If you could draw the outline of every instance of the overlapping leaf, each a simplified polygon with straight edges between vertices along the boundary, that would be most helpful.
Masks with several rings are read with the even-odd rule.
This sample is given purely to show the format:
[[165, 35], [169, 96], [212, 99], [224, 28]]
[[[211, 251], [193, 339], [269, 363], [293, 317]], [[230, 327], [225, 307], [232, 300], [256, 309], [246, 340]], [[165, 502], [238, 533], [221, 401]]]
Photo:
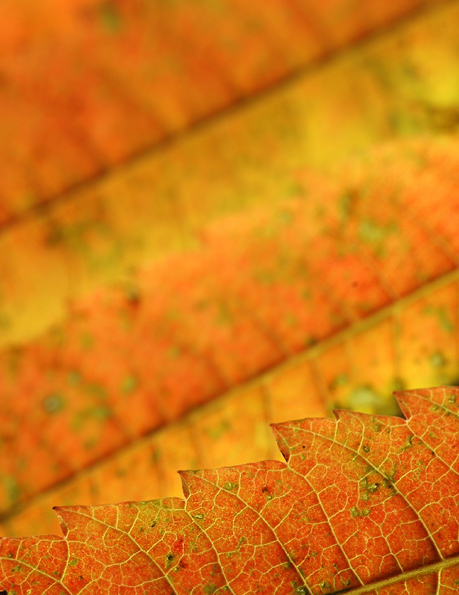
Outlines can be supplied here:
[[459, 406], [459, 389], [443, 387], [398, 393], [397, 398], [406, 419], [340, 411], [334, 419], [311, 419], [275, 424], [274, 431], [286, 462], [266, 461], [234, 467], [181, 472], [186, 500], [176, 498], [89, 507], [66, 507], [57, 509], [64, 537], [6, 538], [0, 541], [0, 585], [9, 595], [36, 594], [172, 595], [222, 593], [243, 594], [258, 593], [293, 594], [368, 593], [380, 595], [443, 595], [457, 592], [459, 581]]
[[234, 104], [242, 97], [247, 97], [362, 36], [421, 7], [423, 0], [404, 0], [398, 3], [388, 3], [381, 0], [356, 4], [347, 0], [330, 0], [326, 7], [315, 6], [308, 0], [271, 0], [268, 11], [264, 1], [204, 0], [197, 2], [166, 2], [162, 0], [101, 1], [85, 0], [35, 2], [19, 0], [0, 3], [0, 68], [3, 84], [0, 102], [3, 117], [0, 141], [2, 192], [0, 203], [0, 224], [26, 212], [31, 205], [56, 200], [63, 191], [148, 148], [196, 122]]

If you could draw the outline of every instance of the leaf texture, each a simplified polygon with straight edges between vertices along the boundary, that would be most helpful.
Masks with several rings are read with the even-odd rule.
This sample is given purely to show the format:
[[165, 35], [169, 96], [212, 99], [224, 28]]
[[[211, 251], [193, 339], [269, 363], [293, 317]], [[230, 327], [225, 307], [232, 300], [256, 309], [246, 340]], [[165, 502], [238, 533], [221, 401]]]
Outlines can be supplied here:
[[[225, 1], [103, 3], [73, 0], [71, 11], [56, 0], [36, 8], [35, 33], [20, 32], [21, 60], [14, 46], [2, 62], [6, 93], [1, 98], [4, 123], [0, 147], [3, 157], [0, 251], [0, 534], [17, 536], [57, 532], [50, 505], [132, 500], [180, 494], [175, 468], [214, 467], [276, 456], [267, 421], [328, 413], [335, 406], [382, 414], [396, 411], [388, 395], [396, 388], [457, 383], [458, 370], [457, 140], [428, 137], [423, 144], [398, 142], [396, 138], [457, 129], [457, 89], [449, 84], [457, 70], [458, 2], [443, 2], [384, 32], [382, 36], [302, 74], [297, 81], [153, 152], [116, 168], [114, 163], [218, 110], [212, 73], [221, 40], [229, 52], [215, 72], [228, 75], [225, 90], [242, 97], [287, 74], [292, 64], [310, 64], [304, 30], [309, 28], [308, 4], [320, 31], [330, 30], [325, 54], [420, 4], [334, 0], [321, 8], [309, 0], [272, 1], [268, 12], [264, 2]], [[151, 126], [164, 100], [170, 107], [180, 95], [185, 99], [177, 123], [156, 136]], [[149, 78], [157, 40], [179, 60], [167, 82], [160, 68]], [[363, 177], [328, 174], [331, 164], [358, 149]], [[16, 18], [34, 2], [4, 0], [11, 9], [1, 25], [0, 45], [7, 43]], [[390, 137], [397, 142], [372, 158], [365, 150]], [[327, 165], [325, 181], [298, 169]], [[154, 12], [171, 25], [155, 36]], [[129, 290], [105, 287], [122, 278]], [[247, 87], [233, 86], [234, 76], [246, 78]], [[101, 179], [87, 180], [101, 169], [108, 172]], [[110, 86], [114, 83], [129, 91], [129, 97]], [[86, 179], [74, 193], [66, 190]], [[89, 8], [81, 21], [79, 6]], [[296, 19], [301, 4], [306, 18]], [[256, 436], [248, 445], [240, 436]], [[156, 104], [145, 111], [147, 97]], [[164, 93], [153, 92], [159, 81]]]
[[0, 541], [0, 585], [8, 594], [169, 595], [223, 593], [246, 595], [253, 593], [298, 594], [366, 593], [374, 595], [443, 595], [456, 593], [459, 582], [459, 406], [459, 388], [444, 387], [396, 393], [406, 419], [338, 410], [335, 420], [314, 418], [275, 424], [273, 428], [285, 462], [265, 461], [233, 467], [181, 472], [185, 500], [179, 498], [86, 507], [80, 506], [56, 508], [65, 537], [5, 538]]
[[[450, 226], [451, 215], [458, 207], [457, 189], [459, 152], [456, 143], [440, 144], [417, 142], [379, 148], [363, 175], [351, 169], [330, 185], [316, 176], [300, 194], [278, 208], [249, 212], [212, 228], [202, 249], [164, 262], [141, 273], [129, 293], [125, 288], [105, 289], [73, 309], [66, 323], [27, 345], [0, 354], [0, 391], [10, 397], [0, 402], [0, 413], [9, 421], [0, 431], [7, 440], [0, 444], [2, 475], [16, 478], [16, 492], [0, 484], [0, 514], [19, 501], [23, 501], [151, 431], [297, 353], [416, 290], [423, 283], [455, 269], [458, 245], [455, 228]], [[426, 224], [432, 185], [441, 204]], [[356, 193], [350, 201], [352, 216], [339, 207], [343, 191]], [[28, 464], [18, 469], [14, 462], [19, 452]], [[22, 424], [22, 433], [14, 431]]]
[[64, 4], [59, 0], [39, 4], [25, 0], [7, 0], [0, 6], [0, 66], [4, 88], [0, 101], [3, 116], [0, 140], [2, 195], [0, 203], [0, 225], [26, 212], [33, 205], [58, 200], [62, 192], [182, 131], [194, 123], [257, 93], [355, 40], [422, 7], [424, 0], [406, 0], [389, 4], [381, 0], [357, 4], [344, 0], [330, 0], [326, 8], [316, 7], [308, 0], [271, 0], [267, 11], [265, 1], [213, 0], [167, 2], [160, 0], [105, 1], [71, 0]]

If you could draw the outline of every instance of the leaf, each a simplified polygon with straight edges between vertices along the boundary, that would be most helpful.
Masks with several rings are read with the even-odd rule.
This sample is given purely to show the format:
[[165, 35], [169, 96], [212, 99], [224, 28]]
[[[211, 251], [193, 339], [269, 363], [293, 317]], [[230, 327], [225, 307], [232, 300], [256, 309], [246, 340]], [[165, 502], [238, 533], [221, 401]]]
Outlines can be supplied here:
[[[160, 427], [297, 354], [395, 302], [456, 267], [453, 255], [458, 247], [456, 228], [450, 224], [457, 206], [459, 148], [454, 141], [393, 143], [377, 149], [361, 174], [361, 162], [352, 162], [332, 182], [306, 172], [296, 197], [270, 208], [251, 210], [208, 227], [205, 246], [188, 254], [181, 254], [142, 271], [131, 286], [106, 288], [73, 306], [67, 321], [34, 341], [0, 354], [0, 392], [9, 398], [0, 400], [1, 417], [8, 420], [0, 430], [0, 514], [9, 515], [12, 507], [33, 497]], [[373, 400], [375, 413], [394, 413], [393, 404], [375, 394], [395, 389], [393, 368], [388, 365], [385, 377], [376, 379], [374, 370], [351, 392], [348, 384], [340, 391], [331, 391], [332, 403], [321, 393], [314, 401], [322, 401], [322, 415], [336, 400], [340, 406], [355, 408], [365, 400]], [[454, 303], [440, 310], [442, 324], [455, 329]], [[429, 333], [446, 354], [454, 339]], [[325, 385], [337, 383], [329, 374], [338, 374], [336, 361], [323, 373]], [[434, 216], [429, 214], [432, 187], [439, 204]], [[389, 338], [376, 342], [391, 347]], [[428, 382], [448, 383], [451, 377]], [[347, 206], [341, 206], [344, 191]], [[75, 230], [85, 228], [82, 220]], [[271, 455], [254, 453], [262, 459]], [[339, 370], [349, 378], [349, 370]], [[200, 459], [196, 466], [208, 465]], [[123, 494], [121, 500], [134, 498]]]
[[[0, 44], [2, 73], [9, 91], [0, 97], [3, 133], [0, 137], [2, 196], [0, 207], [0, 225], [26, 212], [33, 205], [57, 200], [70, 187], [89, 180], [106, 169], [149, 149], [165, 139], [261, 90], [372, 32], [417, 10], [423, 4], [422, 0], [410, 0], [389, 4], [381, 0], [362, 6], [341, 0], [332, 0], [325, 9], [314, 10], [313, 19], [307, 2], [270, 1], [269, 12], [261, 0], [241, 5], [240, 0], [202, 0], [198, 3], [188, 1], [136, 0], [129, 5], [115, 0], [72, 0], [64, 5], [60, 0], [51, 0], [31, 8], [27, 2], [3, 2], [0, 7]], [[82, 133], [78, 141], [69, 127], [70, 119]], [[25, 59], [18, 62], [17, 51], [24, 52]], [[11, 137], [21, 150], [11, 148]]]
[[[308, 175], [291, 173], [306, 164], [327, 166], [350, 152], [362, 153], [367, 171], [366, 149], [384, 139], [436, 131], [454, 131], [458, 90], [449, 84], [457, 70], [457, 3], [424, 12], [372, 41], [299, 77], [298, 81], [191, 134], [72, 193], [61, 195], [59, 190], [132, 149], [146, 131], [143, 108], [125, 118], [127, 105], [103, 75], [105, 68], [134, 96], [165, 102], [174, 110], [173, 92], [153, 93], [157, 77], [141, 80], [155, 56], [158, 37], [142, 34], [155, 8], [139, 20], [139, 10], [118, 3], [124, 26], [119, 35], [107, 36], [100, 20], [100, 3], [78, 20], [57, 2], [39, 22], [59, 28], [59, 38], [68, 39], [69, 30], [56, 18], [57, 11], [78, 22], [74, 49], [89, 48], [95, 64], [81, 62], [81, 52], [56, 51], [55, 38], [47, 35], [38, 51], [44, 61], [12, 59], [22, 91], [33, 87], [34, 102], [18, 113], [15, 93], [5, 94], [7, 150], [18, 148], [27, 180], [4, 159], [2, 198], [10, 200], [12, 183], [33, 182], [35, 194], [5, 206], [5, 216], [19, 215], [0, 238], [1, 267], [0, 342], [10, 349], [1, 355], [0, 534], [19, 535], [57, 531], [47, 520], [48, 504], [136, 499], [178, 493], [170, 469], [233, 463], [272, 457], [264, 421], [324, 413], [334, 405], [390, 413], [394, 404], [386, 397], [394, 387], [456, 383], [457, 374], [457, 283], [453, 274], [444, 293], [432, 280], [457, 267], [456, 200], [457, 145], [436, 151], [437, 140], [427, 138], [428, 153], [412, 160], [420, 169], [410, 168], [411, 152], [397, 143], [389, 170], [385, 161], [376, 167], [380, 174], [345, 188], [342, 178], [331, 176], [309, 189]], [[207, 35], [227, 47], [227, 34], [232, 36], [226, 63], [238, 74], [272, 75], [293, 45], [308, 53], [303, 20], [290, 11], [294, 3], [274, 3], [269, 12], [236, 0], [237, 9], [214, 19], [215, 0], [203, 3], [169, 2], [179, 8], [171, 25], [181, 43], [170, 46], [187, 59], [192, 39], [180, 33], [194, 21], [198, 60], [215, 60]], [[69, 301], [116, 279], [129, 278], [134, 299], [138, 280], [131, 270], [167, 256], [166, 273], [175, 272], [175, 282], [167, 285], [154, 268], [139, 301], [152, 307], [143, 333], [126, 334], [135, 300], [111, 290], [96, 297], [87, 312], [80, 302], [67, 313], [76, 318], [50, 335], [34, 339], [66, 312]], [[333, 11], [317, 7], [319, 20], [337, 31], [342, 42], [363, 34], [371, 23], [409, 8], [409, 2], [394, 6], [379, 0], [363, 8], [338, 0]], [[68, 146], [55, 123], [68, 122], [69, 90], [80, 107], [76, 118], [96, 144], [96, 152], [77, 146], [71, 133]], [[187, 270], [188, 284], [197, 291], [178, 307], [167, 328], [160, 327], [164, 312], [154, 313], [154, 298], [164, 290], [164, 302], [186, 293], [179, 274]], [[187, 105], [205, 117], [204, 97], [214, 100], [212, 74], [187, 90]], [[251, 223], [258, 223], [247, 205], [267, 207], [265, 221], [273, 238], [252, 243]], [[258, 69], [260, 32], [252, 32], [258, 18], [275, 34], [267, 44], [271, 58]], [[175, 416], [236, 386], [238, 390], [170, 427]], [[237, 212], [246, 230], [247, 245], [225, 218]], [[398, 178], [409, 191], [399, 206], [392, 202], [399, 189], [385, 186]], [[255, 439], [249, 444], [240, 441], [244, 424], [253, 424]], [[52, 121], [31, 116], [44, 108], [52, 97]], [[20, 219], [24, 209], [46, 198], [49, 205]], [[192, 253], [200, 260], [200, 246], [209, 251], [202, 269], [190, 262]], [[260, 373], [280, 361], [288, 363], [264, 377]], [[187, 78], [180, 66], [176, 74], [182, 91]], [[141, 305], [135, 328], [139, 332], [146, 313]], [[325, 206], [328, 228], [321, 229], [320, 209]], [[29, 146], [39, 146], [43, 160], [28, 152]], [[21, 130], [8, 126], [21, 112]], [[300, 199], [303, 208], [290, 209], [292, 196]], [[366, 334], [356, 323], [363, 315], [368, 323]], [[141, 439], [164, 423], [168, 429]], [[392, 209], [400, 229], [386, 218]], [[356, 289], [349, 281], [350, 270], [356, 272]], [[290, 355], [299, 349], [303, 357], [290, 362]], [[384, 324], [367, 315], [379, 311]], [[439, 333], [437, 319], [451, 334]], [[98, 44], [104, 35], [114, 46]], [[152, 116], [166, 116], [160, 105]], [[340, 253], [342, 244], [355, 253]], [[412, 296], [412, 308], [401, 296]], [[319, 231], [312, 244], [308, 234]], [[322, 341], [333, 334], [336, 343]]]
[[383, 595], [408, 594], [424, 595], [456, 593], [459, 582], [459, 456], [459, 388], [442, 387], [396, 393], [406, 419], [344, 411], [337, 411], [335, 420], [313, 418], [273, 425], [279, 447], [287, 462], [265, 461], [233, 467], [180, 472], [186, 500], [176, 498], [87, 507], [80, 506], [56, 508], [64, 537], [5, 538], [0, 541], [0, 585], [9, 595], [29, 593], [107, 595], [151, 594], [166, 595], [225, 593], [239, 594], [264, 593], [313, 595], [339, 593]]

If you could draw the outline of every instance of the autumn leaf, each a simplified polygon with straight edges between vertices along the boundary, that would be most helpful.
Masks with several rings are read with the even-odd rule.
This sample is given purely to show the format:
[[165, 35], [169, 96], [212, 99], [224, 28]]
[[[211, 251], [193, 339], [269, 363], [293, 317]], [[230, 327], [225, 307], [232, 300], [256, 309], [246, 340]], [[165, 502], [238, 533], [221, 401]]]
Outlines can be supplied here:
[[73, 0], [63, 3], [59, 0], [37, 3], [20, 0], [2, 2], [0, 9], [0, 68], [5, 85], [0, 101], [3, 118], [0, 139], [2, 194], [0, 205], [0, 224], [26, 213], [31, 206], [59, 200], [63, 191], [86, 181], [183, 130], [288, 77], [298, 69], [307, 66], [381, 27], [422, 9], [424, 0], [406, 0], [396, 3], [373, 0], [369, 3], [331, 0], [326, 7], [311, 7], [307, 0], [297, 2], [271, 1], [266, 11], [266, 1], [214, 0], [188, 1], [136, 0], [126, 3], [120, 0]]
[[[176, 256], [140, 272], [134, 285], [106, 288], [73, 307], [66, 322], [26, 345], [0, 354], [0, 391], [9, 397], [0, 401], [3, 423], [0, 434], [4, 439], [0, 444], [0, 514], [11, 515], [11, 507], [24, 502], [174, 420], [281, 363], [383, 309], [456, 268], [457, 234], [451, 221], [458, 206], [458, 149], [456, 141], [390, 143], [375, 150], [362, 173], [361, 161], [350, 161], [332, 182], [306, 171], [295, 196], [278, 207], [257, 209], [207, 227], [203, 248]], [[298, 394], [309, 393], [309, 408], [322, 401], [321, 416], [334, 406], [357, 408], [364, 406], [376, 413], [395, 413], [394, 403], [377, 394], [391, 391], [407, 378], [387, 363], [383, 372], [372, 371], [357, 384], [360, 394], [349, 389], [350, 366], [336, 360], [327, 366], [320, 360], [316, 367], [334, 401], [328, 404], [322, 394], [312, 399], [312, 388], [300, 385]], [[435, 322], [429, 332], [439, 365], [435, 367], [450, 378], [424, 379], [429, 384], [451, 383], [456, 323], [456, 282], [452, 278], [448, 295], [422, 305], [427, 312], [417, 316], [416, 325], [426, 318]], [[393, 342], [384, 328], [371, 351], [375, 356]], [[432, 187], [440, 206], [430, 215]], [[180, 464], [206, 466], [201, 457], [197, 462], [187, 461]], [[407, 311], [399, 306], [401, 327]], [[151, 495], [168, 495], [168, 490], [154, 490]], [[283, 411], [274, 398], [271, 410]], [[299, 370], [307, 382], [308, 370]], [[266, 386], [264, 393], [277, 393]], [[362, 361], [363, 370], [372, 365]], [[118, 499], [135, 499], [124, 494]], [[260, 421], [267, 419], [259, 410]], [[217, 422], [212, 432], [219, 433]]]
[[249, 593], [303, 594], [370, 593], [374, 595], [456, 593], [459, 579], [459, 541], [458, 388], [444, 387], [396, 393], [397, 399], [406, 419], [338, 410], [335, 420], [314, 418], [275, 424], [273, 428], [281, 451], [287, 462], [265, 461], [232, 467], [180, 472], [185, 497], [113, 505], [60, 507], [56, 510], [65, 537], [5, 538], [0, 541], [0, 585], [9, 595], [29, 593], [107, 595]]

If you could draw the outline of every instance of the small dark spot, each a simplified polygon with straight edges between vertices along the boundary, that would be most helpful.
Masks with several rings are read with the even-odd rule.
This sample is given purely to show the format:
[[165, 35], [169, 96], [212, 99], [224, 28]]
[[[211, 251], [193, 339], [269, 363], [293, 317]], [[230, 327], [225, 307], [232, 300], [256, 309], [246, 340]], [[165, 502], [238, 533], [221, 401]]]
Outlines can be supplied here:
[[151, 528], [155, 527], [157, 523], [155, 522], [154, 521], [151, 525]]
[[264, 486], [261, 491], [269, 500], [270, 498], [271, 500], [272, 496], [267, 486]]
[[133, 287], [131, 287], [127, 289], [126, 294], [126, 299], [128, 303], [128, 304], [134, 308], [136, 308], [140, 305], [141, 301], [141, 295], [138, 289]]
[[363, 451], [366, 453], [369, 453], [370, 451], [370, 447], [368, 445], [364, 445], [363, 447]]
[[317, 344], [318, 343], [318, 339], [315, 337], [311, 336], [307, 338], [307, 339], [305, 342], [305, 347], [310, 348], [311, 348]]
[[174, 559], [174, 554], [171, 552], [166, 555], [165, 567], [167, 569], [171, 566]]

